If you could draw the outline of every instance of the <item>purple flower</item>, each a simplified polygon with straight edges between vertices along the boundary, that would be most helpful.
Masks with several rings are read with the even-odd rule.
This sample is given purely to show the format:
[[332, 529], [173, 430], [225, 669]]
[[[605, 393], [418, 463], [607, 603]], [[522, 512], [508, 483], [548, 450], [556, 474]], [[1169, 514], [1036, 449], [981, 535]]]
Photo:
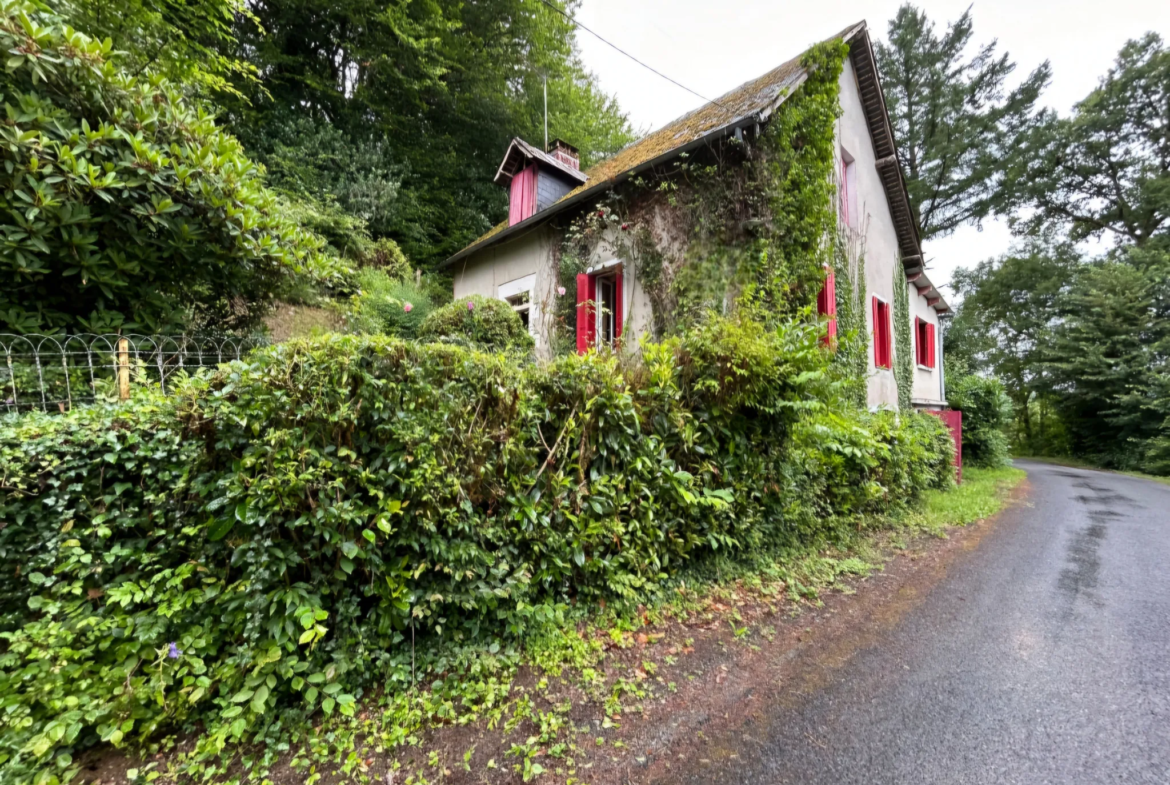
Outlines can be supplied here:
[[413, 306], [410, 302], [406, 302], [404, 305], [404, 311], [407, 313], [411, 312], [413, 308]]
[[558, 296], [564, 296], [566, 293], [566, 288], [563, 286], [559, 286], [557, 289]]
[[167, 655], [170, 659], [177, 659], [181, 657], [183, 653], [182, 650], [180, 650], [175, 642], [170, 642], [168, 650]]
[[467, 303], [467, 307], [469, 311], [473, 311], [474, 309], [474, 302], [472, 301], [468, 301]]

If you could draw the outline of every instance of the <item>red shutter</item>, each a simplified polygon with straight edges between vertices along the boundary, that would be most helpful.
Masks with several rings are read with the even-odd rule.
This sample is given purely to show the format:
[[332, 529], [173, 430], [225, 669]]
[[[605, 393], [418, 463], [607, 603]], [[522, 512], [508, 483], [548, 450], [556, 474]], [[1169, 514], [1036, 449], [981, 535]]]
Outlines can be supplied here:
[[577, 348], [578, 354], [584, 354], [593, 346], [595, 327], [594, 311], [591, 304], [594, 299], [594, 278], [584, 273], [579, 273], [577, 277], [577, 301], [576, 328]]
[[882, 345], [879, 312], [880, 314], [879, 302], [875, 295], [872, 299], [872, 338], [874, 350], [874, 361], [875, 367], [879, 368], [883, 367], [882, 358]]
[[830, 270], [827, 274], [825, 282], [817, 297], [817, 315], [828, 316], [826, 332], [822, 339], [823, 343], [829, 346], [834, 345], [837, 334], [837, 321], [836, 316], [837, 310], [835, 292], [835, 273]]
[[620, 266], [615, 272], [614, 283], [614, 297], [615, 301], [614, 312], [614, 334], [615, 342], [621, 338], [623, 330], [624, 310], [623, 285], [623, 274]]
[[516, 224], [530, 217], [535, 213], [536, 197], [536, 183], [537, 169], [535, 164], [527, 167], [513, 177], [510, 187], [509, 226]]
[[874, 343], [874, 358], [875, 366], [879, 368], [892, 368], [892, 360], [891, 331], [889, 305], [880, 301], [874, 295], [873, 300], [873, 313], [874, 325], [873, 329]]
[[881, 352], [881, 366], [887, 369], [890, 365], [890, 356], [888, 340], [888, 321], [887, 317], [886, 304], [879, 302], [878, 308]]
[[935, 367], [936, 350], [935, 335], [936, 325], [927, 323], [927, 333], [928, 337], [926, 362], [924, 364], [931, 368]]

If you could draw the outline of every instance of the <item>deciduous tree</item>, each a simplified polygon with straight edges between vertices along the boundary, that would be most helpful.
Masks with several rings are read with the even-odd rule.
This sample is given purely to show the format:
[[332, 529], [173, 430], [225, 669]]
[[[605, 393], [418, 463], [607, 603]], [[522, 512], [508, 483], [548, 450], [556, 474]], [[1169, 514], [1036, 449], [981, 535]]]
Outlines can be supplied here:
[[1050, 112], [1028, 134], [1020, 154], [1015, 157], [1007, 185], [1016, 196], [1017, 205], [1033, 210], [1018, 223], [1024, 229], [1055, 225], [1067, 229], [1074, 239], [1109, 235], [1121, 242], [1141, 246], [1156, 240], [1166, 244], [1170, 234], [1170, 53], [1160, 36], [1152, 32], [1125, 45], [1097, 88], [1076, 106], [1070, 118], [1061, 118]]

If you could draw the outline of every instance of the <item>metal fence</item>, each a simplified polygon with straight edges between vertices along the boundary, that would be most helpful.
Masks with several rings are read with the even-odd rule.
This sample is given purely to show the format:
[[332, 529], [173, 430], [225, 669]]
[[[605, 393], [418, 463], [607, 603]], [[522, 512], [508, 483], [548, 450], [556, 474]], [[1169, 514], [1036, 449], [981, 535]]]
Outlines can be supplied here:
[[88, 334], [62, 336], [0, 334], [0, 350], [4, 355], [4, 365], [0, 369], [0, 413], [35, 410], [64, 412], [78, 405], [127, 399], [133, 386], [153, 385], [164, 391], [177, 374], [189, 373], [240, 358], [254, 348], [268, 342], [262, 337], [241, 337]]

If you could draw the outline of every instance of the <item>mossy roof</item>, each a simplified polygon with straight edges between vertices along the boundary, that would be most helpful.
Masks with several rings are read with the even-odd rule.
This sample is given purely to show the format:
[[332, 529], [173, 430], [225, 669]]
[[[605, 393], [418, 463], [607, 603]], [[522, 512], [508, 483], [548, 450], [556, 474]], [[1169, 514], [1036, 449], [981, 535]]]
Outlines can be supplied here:
[[[632, 143], [608, 158], [585, 171], [587, 181], [568, 193], [555, 203], [517, 225], [535, 225], [557, 213], [569, 202], [585, 192], [600, 191], [612, 186], [622, 176], [719, 131], [742, 124], [748, 117], [764, 121], [788, 95], [802, 82], [805, 72], [801, 66], [802, 54], [743, 84]], [[504, 220], [450, 259], [449, 263], [486, 244], [510, 226]], [[826, 40], [847, 39], [865, 26], [864, 22], [853, 25]]]

